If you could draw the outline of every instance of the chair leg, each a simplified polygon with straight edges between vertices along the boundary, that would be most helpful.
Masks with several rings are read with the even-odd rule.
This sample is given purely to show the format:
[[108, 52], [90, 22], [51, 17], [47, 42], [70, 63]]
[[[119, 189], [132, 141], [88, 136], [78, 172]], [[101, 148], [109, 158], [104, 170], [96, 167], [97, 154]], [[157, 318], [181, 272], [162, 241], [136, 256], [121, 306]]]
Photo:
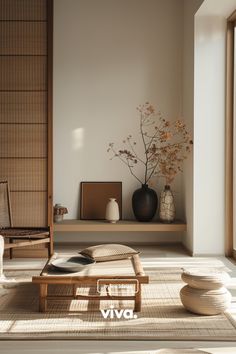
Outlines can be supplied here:
[[51, 254], [51, 252], [50, 241], [48, 244], [48, 258], [50, 258]]
[[[9, 251], [9, 255], [11, 260], [13, 257], [13, 248], [10, 248]], [[10, 238], [9, 241], [9, 243], [13, 243], [13, 239]]]

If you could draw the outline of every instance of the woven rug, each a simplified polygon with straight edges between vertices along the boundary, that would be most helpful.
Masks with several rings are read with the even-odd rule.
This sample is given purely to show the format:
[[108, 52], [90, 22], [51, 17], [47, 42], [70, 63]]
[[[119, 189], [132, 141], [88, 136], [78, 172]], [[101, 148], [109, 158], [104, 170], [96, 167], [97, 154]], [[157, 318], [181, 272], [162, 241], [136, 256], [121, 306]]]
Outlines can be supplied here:
[[[73, 300], [69, 302], [54, 302], [49, 305], [49, 313], [38, 313], [38, 287], [31, 283], [31, 276], [40, 272], [7, 271], [6, 275], [16, 278], [19, 282], [18, 286], [8, 289], [7, 294], [0, 296], [0, 339], [73, 339], [132, 340], [136, 339], [143, 340], [213, 340], [236, 341], [236, 325], [230, 313], [214, 316], [202, 316], [191, 314], [184, 309], [179, 299], [179, 291], [184, 284], [181, 279], [181, 268], [172, 267], [164, 268], [148, 268], [144, 270], [150, 277], [150, 284], [143, 286], [142, 297], [142, 309], [137, 318], [129, 319], [108, 318], [104, 319], [99, 309], [97, 301], [83, 301]], [[133, 301], [101, 301], [100, 309], [108, 309], [112, 304], [116, 308], [133, 309]], [[67, 294], [71, 291], [70, 287], [60, 286], [52, 286], [51, 293], [59, 292]], [[91, 289], [84, 288], [78, 290], [83, 293], [89, 292], [91, 295]]]
[[152, 354], [208, 354], [210, 353], [205, 351], [194, 349], [162, 349], [158, 350], [154, 353]]

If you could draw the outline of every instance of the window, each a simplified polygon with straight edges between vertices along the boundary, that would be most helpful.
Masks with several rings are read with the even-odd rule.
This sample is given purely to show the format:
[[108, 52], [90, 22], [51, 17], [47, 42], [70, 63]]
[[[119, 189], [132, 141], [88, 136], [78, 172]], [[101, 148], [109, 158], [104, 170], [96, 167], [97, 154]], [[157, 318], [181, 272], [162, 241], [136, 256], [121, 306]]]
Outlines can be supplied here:
[[225, 223], [226, 221], [225, 238], [225, 252], [226, 256], [234, 256], [236, 259], [236, 99], [235, 95], [236, 91], [236, 39], [236, 10], [229, 18], [227, 22], [227, 37], [226, 66], [226, 186], [225, 190], [226, 194]]

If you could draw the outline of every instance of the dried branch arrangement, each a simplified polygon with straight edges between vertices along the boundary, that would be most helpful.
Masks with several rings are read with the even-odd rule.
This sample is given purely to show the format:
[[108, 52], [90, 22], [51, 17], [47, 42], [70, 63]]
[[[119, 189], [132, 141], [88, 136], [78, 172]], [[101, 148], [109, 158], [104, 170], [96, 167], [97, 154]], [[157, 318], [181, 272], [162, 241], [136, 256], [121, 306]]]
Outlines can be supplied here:
[[[167, 186], [172, 183], [177, 174], [183, 170], [183, 163], [189, 153], [190, 153], [193, 142], [189, 133], [183, 120], [171, 121], [164, 119], [160, 111], [156, 113], [154, 108], [148, 101], [146, 103], [137, 107], [139, 114], [139, 131], [143, 148], [143, 154], [139, 155], [136, 151], [137, 146], [137, 142], [133, 139], [132, 135], [128, 135], [123, 141], [124, 148], [117, 150], [114, 143], [110, 143], [107, 151], [112, 155], [110, 159], [118, 158], [127, 166], [131, 174], [142, 184], [146, 184], [154, 177], [164, 178]], [[137, 167], [141, 165], [143, 168], [143, 173], [141, 177], [137, 172], [141, 170]]]

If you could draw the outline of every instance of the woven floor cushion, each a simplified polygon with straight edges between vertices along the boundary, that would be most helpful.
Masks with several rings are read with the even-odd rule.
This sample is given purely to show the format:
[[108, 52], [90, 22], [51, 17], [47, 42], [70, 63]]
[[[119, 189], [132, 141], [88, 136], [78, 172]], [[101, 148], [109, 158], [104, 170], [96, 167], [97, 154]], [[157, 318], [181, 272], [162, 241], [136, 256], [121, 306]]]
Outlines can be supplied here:
[[180, 296], [182, 303], [186, 309], [192, 312], [197, 314], [208, 315], [216, 315], [224, 312], [230, 305], [231, 299], [231, 295], [227, 289], [223, 287], [219, 289], [213, 290], [199, 289], [193, 288], [187, 285], [182, 288], [180, 292]]
[[228, 290], [223, 286], [229, 283], [230, 277], [226, 272], [220, 270], [210, 269], [201, 269], [193, 268], [195, 269], [186, 270], [184, 269], [181, 276], [183, 281], [188, 284], [180, 290], [180, 296], [183, 306], [188, 310], [192, 312], [197, 314], [208, 315], [216, 315], [221, 313], [225, 311], [230, 305], [231, 299], [231, 295]]
[[115, 260], [126, 259], [134, 255], [139, 254], [139, 252], [128, 246], [120, 244], [101, 244], [103, 245], [98, 245], [89, 247], [81, 251], [80, 253], [84, 256], [90, 257], [98, 262]]
[[195, 269], [186, 270], [184, 269], [181, 277], [183, 281], [193, 288], [211, 290], [218, 289], [228, 284], [230, 280], [230, 276], [225, 271], [217, 270], [205, 269], [201, 269], [193, 268]]

